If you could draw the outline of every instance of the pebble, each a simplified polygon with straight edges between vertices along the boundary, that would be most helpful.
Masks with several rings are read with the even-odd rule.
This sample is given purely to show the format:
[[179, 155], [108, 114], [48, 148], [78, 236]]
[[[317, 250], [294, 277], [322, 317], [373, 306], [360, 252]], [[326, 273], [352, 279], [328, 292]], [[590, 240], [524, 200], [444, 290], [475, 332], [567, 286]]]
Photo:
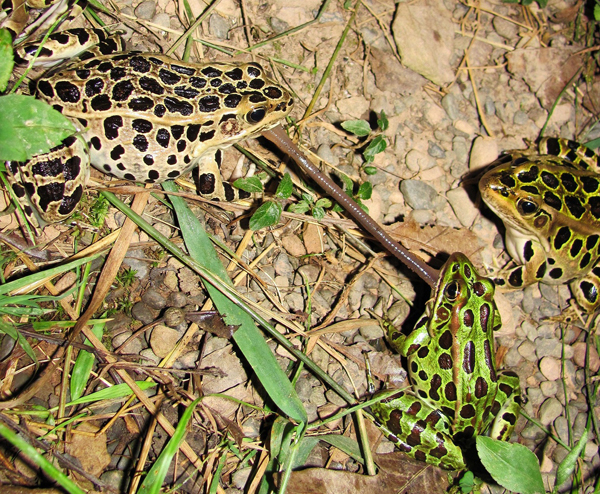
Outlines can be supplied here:
[[539, 420], [544, 426], [548, 426], [554, 422], [554, 420], [562, 414], [563, 408], [562, 404], [554, 397], [550, 397], [545, 400], [540, 407], [539, 412]]
[[[165, 29], [169, 29], [171, 24], [171, 18], [166, 12], [162, 12], [155, 15], [152, 19], [152, 23], [157, 25]], [[172, 232], [171, 228], [167, 225], [161, 222], [158, 222], [152, 225], [162, 234], [168, 238], [170, 238]]]
[[359, 331], [363, 338], [368, 341], [372, 340], [376, 340], [384, 337], [384, 333], [381, 327], [378, 322], [371, 319], [367, 319], [369, 320], [365, 320], [365, 324], [360, 326]]
[[[540, 359], [547, 356], [551, 357], [560, 358], [562, 354], [562, 345], [560, 341], [556, 339], [552, 339], [536, 338], [535, 342], [536, 348], [536, 354], [539, 360]], [[568, 358], [567, 354], [564, 356]]]
[[163, 358], [167, 356], [175, 346], [180, 337], [179, 332], [171, 328], [164, 325], [157, 325], [152, 331], [149, 342], [152, 349], [156, 356]]
[[556, 358], [550, 357], [543, 357], [540, 361], [539, 365], [541, 373], [550, 381], [554, 381], [558, 380], [561, 376], [561, 361]]
[[495, 138], [483, 136], [478, 136], [473, 142], [469, 164], [470, 171], [476, 171], [491, 163], [497, 159], [499, 153], [498, 150], [498, 144]]
[[165, 298], [162, 293], [150, 287], [141, 297], [142, 301], [149, 307], [156, 310], [160, 311], [166, 306], [166, 302]]
[[435, 166], [436, 162], [434, 158], [416, 149], [411, 149], [407, 154], [405, 158], [405, 163], [408, 169], [416, 173], [420, 171], [429, 169]]
[[524, 112], [520, 110], [519, 110], [514, 113], [513, 118], [513, 122], [517, 125], [525, 125], [529, 120], [529, 116]]
[[442, 97], [441, 104], [445, 111], [447, 115], [451, 120], [455, 120], [459, 118], [460, 114], [458, 106], [457, 97], [454, 93], [450, 92]]
[[296, 257], [300, 257], [306, 255], [306, 250], [301, 239], [297, 235], [293, 234], [289, 234], [282, 238], [281, 240], [283, 248], [292, 256]]
[[[585, 342], [577, 342], [572, 345], [573, 355], [573, 361], [578, 367], [585, 368], [586, 352], [586, 348], [587, 346]], [[599, 370], [600, 366], [600, 361], [597, 350], [593, 344], [588, 347], [590, 352], [589, 359], [590, 372], [594, 374]]]
[[401, 183], [400, 188], [406, 202], [410, 207], [416, 210], [428, 210], [435, 209], [439, 201], [439, 196], [433, 187], [423, 182], [416, 180], [403, 180]]
[[480, 213], [470, 198], [466, 190], [461, 187], [449, 190], [445, 195], [457, 218], [463, 226], [470, 227], [474, 222]]
[[170, 307], [174, 307], [181, 308], [186, 306], [187, 302], [187, 297], [182, 292], [174, 291], [169, 293], [167, 297], [167, 305]]
[[149, 20], [153, 18], [156, 12], [156, 5], [154, 1], [146, 0], [148, 1], [144, 1], [137, 6], [134, 11], [136, 16], [141, 19]]
[[319, 146], [317, 151], [317, 155], [326, 162], [335, 166], [339, 165], [339, 159], [332, 151], [329, 145], [324, 143]]
[[[131, 354], [135, 355], [139, 354], [142, 350], [142, 344], [139, 338], [135, 338], [128, 343], [120, 349], [120, 353], [125, 354]], [[117, 348], [121, 346], [133, 333], [130, 331], [126, 331], [114, 337], [112, 341], [113, 348]]]
[[215, 13], [210, 16], [209, 21], [209, 29], [212, 35], [219, 39], [223, 40], [227, 40], [230, 26], [227, 20], [222, 16]]
[[149, 324], [153, 322], [157, 319], [159, 315], [159, 310], [153, 309], [143, 302], [140, 301], [134, 304], [132, 308], [131, 313], [133, 317], [141, 322], [145, 325]]
[[292, 274], [294, 270], [290, 262], [288, 255], [282, 252], [277, 257], [274, 262], [273, 266], [277, 275], [284, 276], [288, 276]]
[[446, 157], [446, 153], [445, 152], [436, 142], [430, 141], [429, 140], [428, 153], [429, 155], [435, 158], [438, 158], [442, 159]]

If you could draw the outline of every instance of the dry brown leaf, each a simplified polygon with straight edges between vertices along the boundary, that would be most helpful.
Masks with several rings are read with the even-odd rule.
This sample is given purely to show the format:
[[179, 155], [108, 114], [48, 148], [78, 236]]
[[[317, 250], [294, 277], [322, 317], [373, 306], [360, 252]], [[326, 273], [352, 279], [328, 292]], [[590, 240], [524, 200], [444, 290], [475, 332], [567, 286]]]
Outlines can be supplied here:
[[380, 494], [397, 494], [401, 492], [426, 492], [430, 494], [442, 493], [446, 492], [448, 485], [446, 473], [442, 470], [412, 459], [405, 454], [396, 452], [384, 455], [374, 455], [374, 459], [379, 468], [378, 475], [370, 476], [342, 471], [315, 468], [292, 472], [287, 491], [297, 494], [361, 494], [373, 492]]
[[482, 248], [479, 238], [472, 232], [466, 228], [456, 229], [450, 227], [438, 226], [424, 226], [419, 224], [413, 220], [407, 220], [409, 221], [396, 223], [386, 228], [387, 232], [395, 239], [400, 242], [409, 249], [416, 251], [421, 250], [435, 255], [439, 253], [443, 253], [450, 254], [456, 252], [462, 252], [476, 265], [482, 265], [482, 261], [479, 252]]

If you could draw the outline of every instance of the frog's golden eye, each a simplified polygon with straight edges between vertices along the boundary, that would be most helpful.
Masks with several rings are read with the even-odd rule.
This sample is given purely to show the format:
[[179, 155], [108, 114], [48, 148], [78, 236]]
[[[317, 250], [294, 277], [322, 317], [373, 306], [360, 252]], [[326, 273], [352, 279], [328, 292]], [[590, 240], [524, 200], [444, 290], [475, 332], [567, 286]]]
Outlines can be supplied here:
[[538, 208], [537, 204], [531, 201], [524, 199], [520, 199], [517, 203], [517, 209], [521, 215], [526, 216], [530, 215], [537, 212]]
[[444, 291], [445, 295], [450, 302], [454, 302], [458, 297], [460, 294], [460, 286], [458, 282], [457, 281], [453, 281], [446, 286]]
[[257, 124], [258, 123], [264, 119], [266, 115], [266, 110], [262, 107], [261, 107], [253, 109], [246, 114], [246, 119], [249, 123], [253, 124]]

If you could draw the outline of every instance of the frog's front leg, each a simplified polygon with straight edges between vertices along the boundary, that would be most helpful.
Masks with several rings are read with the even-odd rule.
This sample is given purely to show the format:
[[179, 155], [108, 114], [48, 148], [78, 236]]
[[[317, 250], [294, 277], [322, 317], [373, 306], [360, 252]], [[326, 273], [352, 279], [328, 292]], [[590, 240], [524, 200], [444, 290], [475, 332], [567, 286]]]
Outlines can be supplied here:
[[600, 266], [598, 263], [585, 277], [574, 280], [569, 285], [574, 296], [581, 307], [589, 313], [593, 313], [600, 305]]
[[401, 451], [405, 452], [415, 459], [449, 470], [461, 470], [466, 467], [461, 449], [453, 442], [447, 417], [423, 401], [410, 390], [403, 390], [370, 407], [379, 422], [378, 426], [382, 431]]
[[551, 267], [548, 262], [545, 252], [541, 244], [530, 239], [525, 240], [517, 237], [513, 238], [507, 230], [506, 243], [506, 248], [511, 256], [519, 265], [493, 278], [496, 285], [511, 289], [521, 288], [543, 280], [546, 277], [551, 276]]
[[214, 153], [209, 152], [202, 155], [198, 161], [198, 168], [194, 170], [194, 176], [199, 194], [204, 198], [210, 200], [221, 200], [232, 201], [250, 197], [250, 194], [240, 189], [236, 189], [229, 183], [223, 180], [220, 170], [222, 158], [222, 151], [217, 149]]
[[509, 440], [515, 426], [520, 410], [521, 394], [519, 377], [513, 371], [500, 371], [497, 375], [498, 379], [497, 384], [497, 393], [492, 408], [491, 412], [495, 417], [490, 430], [489, 436], [494, 439], [505, 441]]

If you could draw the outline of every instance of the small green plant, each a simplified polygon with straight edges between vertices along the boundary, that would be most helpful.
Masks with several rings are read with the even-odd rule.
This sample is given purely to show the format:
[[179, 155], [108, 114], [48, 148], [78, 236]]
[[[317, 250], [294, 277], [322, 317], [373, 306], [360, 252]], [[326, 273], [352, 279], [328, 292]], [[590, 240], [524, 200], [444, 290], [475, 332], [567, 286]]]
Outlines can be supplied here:
[[299, 214], [303, 214], [309, 211], [314, 218], [318, 220], [322, 219], [325, 215], [325, 210], [332, 207], [332, 201], [327, 198], [321, 198], [316, 201], [314, 199], [311, 195], [303, 193], [302, 198], [299, 202], [292, 204], [288, 207], [288, 211]]
[[[503, 0], [505, 4], [506, 3], [520, 3], [524, 6], [532, 5], [533, 1], [534, 0]], [[536, 1], [540, 7], [540, 8], [544, 8], [547, 6], [548, 0], [536, 0]]]
[[363, 144], [368, 144], [363, 152], [363, 156], [365, 163], [362, 170], [368, 175], [373, 175], [377, 172], [377, 168], [368, 165], [374, 161], [375, 155], [384, 152], [388, 144], [386, 138], [382, 133], [389, 128], [389, 121], [383, 109], [377, 119], [378, 130], [373, 131], [369, 123], [365, 120], [351, 120], [340, 123], [343, 129], [359, 137], [365, 137], [367, 138]]
[[116, 283], [124, 288], [130, 287], [135, 279], [137, 271], [129, 268], [120, 272], [115, 279]]

